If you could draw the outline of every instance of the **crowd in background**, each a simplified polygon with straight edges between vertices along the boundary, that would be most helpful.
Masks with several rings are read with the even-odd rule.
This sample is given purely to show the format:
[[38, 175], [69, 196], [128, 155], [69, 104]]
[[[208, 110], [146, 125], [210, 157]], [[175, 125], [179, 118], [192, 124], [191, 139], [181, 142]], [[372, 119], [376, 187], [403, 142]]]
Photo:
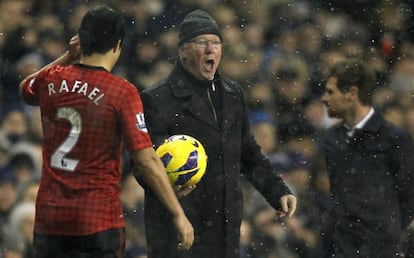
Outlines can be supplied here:
[[[288, 221], [275, 221], [274, 211], [247, 183], [243, 185], [245, 197], [245, 214], [241, 229], [242, 258], [275, 258], [318, 257], [321, 213], [329, 190], [329, 185], [318, 141], [321, 132], [338, 121], [327, 117], [320, 99], [327, 70], [333, 63], [351, 57], [361, 58], [373, 66], [377, 74], [377, 89], [373, 97], [375, 109], [384, 114], [387, 119], [405, 129], [414, 137], [414, 5], [413, 1], [393, 0], [372, 1], [366, 0], [353, 1], [255, 0], [125, 0], [113, 1], [49, 0], [0, 0], [0, 195], [1, 257], [31, 257], [32, 232], [35, 208], [34, 203], [40, 175], [42, 134], [39, 109], [23, 105], [18, 92], [18, 84], [21, 79], [56, 58], [66, 49], [69, 39], [76, 33], [83, 15], [90, 6], [105, 3], [125, 13], [127, 29], [121, 58], [113, 72], [129, 80], [141, 90], [168, 74], [177, 56], [177, 26], [187, 12], [197, 8], [206, 10], [216, 19], [223, 33], [223, 56], [219, 71], [238, 82], [244, 87], [253, 132], [264, 153], [270, 158], [275, 168], [283, 177], [298, 198], [298, 212]], [[131, 174], [127, 153], [123, 169], [122, 196], [127, 224], [127, 258], [146, 257], [143, 216], [143, 192]], [[400, 240], [407, 257], [414, 257], [414, 222]]]

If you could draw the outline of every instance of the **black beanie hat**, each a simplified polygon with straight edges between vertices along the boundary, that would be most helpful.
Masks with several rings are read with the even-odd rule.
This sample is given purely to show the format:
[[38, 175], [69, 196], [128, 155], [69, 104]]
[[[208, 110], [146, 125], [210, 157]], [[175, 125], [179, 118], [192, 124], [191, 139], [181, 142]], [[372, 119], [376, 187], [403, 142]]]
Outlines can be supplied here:
[[181, 23], [179, 29], [179, 41], [178, 46], [185, 42], [194, 37], [203, 34], [217, 34], [222, 40], [222, 36], [218, 26], [214, 19], [206, 12], [201, 10], [196, 10], [187, 14], [184, 19]]

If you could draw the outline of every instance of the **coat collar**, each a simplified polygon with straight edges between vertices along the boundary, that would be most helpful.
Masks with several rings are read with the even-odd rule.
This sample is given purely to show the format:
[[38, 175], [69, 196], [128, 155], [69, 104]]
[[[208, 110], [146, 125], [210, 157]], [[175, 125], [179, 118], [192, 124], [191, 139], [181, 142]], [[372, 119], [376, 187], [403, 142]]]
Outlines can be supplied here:
[[[384, 119], [379, 113], [376, 110], [366, 123], [360, 130], [363, 131], [368, 132], [375, 133], [379, 131]], [[347, 130], [347, 126], [342, 121], [342, 125], [341, 127]]]
[[[214, 117], [210, 107], [195, 92], [190, 83], [191, 80], [179, 61], [177, 61], [170, 75], [167, 79], [172, 91], [173, 95], [178, 98], [183, 98], [187, 100], [183, 104], [185, 109], [186, 109], [194, 116], [198, 119], [215, 128], [220, 130], [219, 124], [214, 119]], [[236, 95], [234, 89], [221, 77], [219, 73], [216, 73], [214, 80], [217, 82], [216, 87], [222, 87], [222, 122], [221, 120], [222, 127], [225, 126], [223, 122], [224, 119], [229, 119], [229, 114], [230, 116], [235, 104], [233, 101]]]
[[369, 131], [371, 132], [375, 132], [379, 131], [382, 123], [383, 123], [384, 119], [379, 113], [380, 112], [375, 111], [374, 113], [369, 120], [368, 120], [363, 128], [363, 130]]
[[[172, 91], [175, 97], [188, 97], [195, 94], [195, 93], [190, 84], [188, 76], [192, 76], [188, 74], [187, 74], [179, 60], [177, 60], [169, 77], [168, 76], [168, 81], [171, 86]], [[219, 83], [224, 91], [230, 93], [234, 93], [234, 91], [230, 86], [225, 83]], [[216, 72], [214, 80], [218, 82], [219, 82], [223, 79], [222, 78], [219, 72]]]

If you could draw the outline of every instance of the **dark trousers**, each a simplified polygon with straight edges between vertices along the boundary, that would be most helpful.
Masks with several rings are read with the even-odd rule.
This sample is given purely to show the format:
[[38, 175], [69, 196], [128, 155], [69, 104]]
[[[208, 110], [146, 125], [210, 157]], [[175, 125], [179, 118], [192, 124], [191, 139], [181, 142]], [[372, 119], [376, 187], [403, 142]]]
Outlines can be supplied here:
[[89, 235], [81, 236], [44, 235], [35, 233], [33, 243], [35, 255], [35, 258], [122, 258], [125, 250], [125, 228], [121, 228], [117, 229], [111, 229]]

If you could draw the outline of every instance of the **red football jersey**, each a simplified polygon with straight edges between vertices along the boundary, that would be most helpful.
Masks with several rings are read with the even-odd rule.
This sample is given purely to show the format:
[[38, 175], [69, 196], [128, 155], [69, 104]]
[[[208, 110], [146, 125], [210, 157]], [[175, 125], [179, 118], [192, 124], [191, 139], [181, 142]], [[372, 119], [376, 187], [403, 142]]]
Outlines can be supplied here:
[[121, 142], [131, 151], [153, 146], [146, 128], [141, 100], [136, 87], [125, 80], [101, 68], [77, 64], [68, 66], [53, 66], [44, 70], [35, 77], [28, 80], [22, 90], [23, 99], [29, 104], [40, 106], [44, 137], [42, 177], [37, 199], [35, 227], [35, 232], [44, 234], [67, 235], [86, 235], [112, 228], [124, 227], [123, 211], [119, 196], [121, 190], [119, 184], [120, 178]]

